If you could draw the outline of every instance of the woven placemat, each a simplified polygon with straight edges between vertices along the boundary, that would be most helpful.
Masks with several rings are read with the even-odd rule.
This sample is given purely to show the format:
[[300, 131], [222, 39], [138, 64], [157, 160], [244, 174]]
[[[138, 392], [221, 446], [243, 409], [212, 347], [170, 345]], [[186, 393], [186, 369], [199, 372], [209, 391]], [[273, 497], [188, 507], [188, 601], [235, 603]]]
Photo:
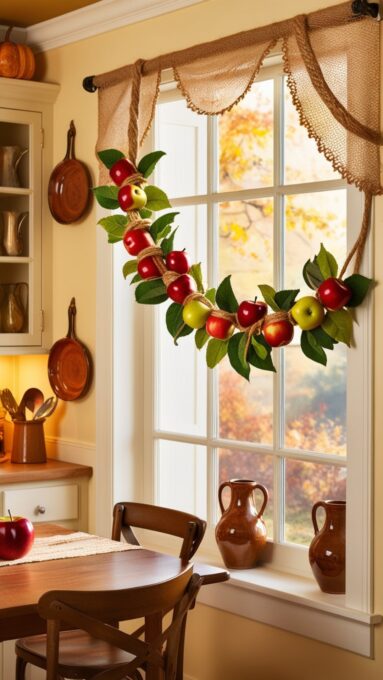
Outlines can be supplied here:
[[30, 552], [22, 558], [10, 561], [0, 560], [0, 567], [21, 564], [51, 560], [78, 557], [131, 550], [140, 549], [140, 546], [123, 543], [106, 538], [81, 532], [77, 532], [70, 534], [36, 538]]

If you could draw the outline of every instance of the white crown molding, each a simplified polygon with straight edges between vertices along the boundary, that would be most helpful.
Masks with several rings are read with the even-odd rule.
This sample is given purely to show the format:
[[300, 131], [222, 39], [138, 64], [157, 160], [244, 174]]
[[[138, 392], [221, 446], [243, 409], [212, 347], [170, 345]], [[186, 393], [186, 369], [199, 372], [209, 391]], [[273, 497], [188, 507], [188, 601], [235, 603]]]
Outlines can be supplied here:
[[26, 30], [26, 42], [37, 52], [45, 51], [78, 41], [131, 24], [135, 23], [191, 6], [206, 1], [204, 0], [101, 0], [96, 3], [68, 13], [56, 18], [30, 26]]

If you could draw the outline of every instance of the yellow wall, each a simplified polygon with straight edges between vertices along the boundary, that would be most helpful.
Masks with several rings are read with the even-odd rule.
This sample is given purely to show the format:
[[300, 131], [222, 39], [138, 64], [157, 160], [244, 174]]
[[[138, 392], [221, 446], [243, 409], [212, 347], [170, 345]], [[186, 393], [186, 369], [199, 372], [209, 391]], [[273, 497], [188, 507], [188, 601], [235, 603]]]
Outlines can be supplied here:
[[[84, 92], [81, 85], [84, 76], [103, 72], [131, 62], [140, 57], [152, 57], [166, 52], [333, 4], [330, 0], [289, 0], [269, 2], [246, 0], [206, 0], [199, 5], [50, 51], [39, 62], [38, 73], [41, 80], [60, 83], [61, 89], [55, 108], [54, 161], [59, 162], [65, 154], [66, 133], [70, 120], [74, 119], [77, 130], [76, 155], [90, 167], [95, 178], [96, 166], [94, 151], [97, 134], [97, 96]], [[316, 642], [199, 605], [190, 618], [186, 668], [188, 673], [199, 680], [252, 680], [257, 677], [267, 680], [332, 680], [380, 680], [383, 673], [383, 626], [376, 631], [377, 650], [375, 662]], [[53, 224], [54, 318], [54, 339], [66, 334], [68, 300], [75, 295], [78, 309], [77, 332], [93, 353], [95, 349], [96, 299], [96, 222], [94, 210], [81, 224], [69, 226]], [[59, 434], [64, 438], [95, 442], [95, 408], [94, 391], [85, 400], [65, 405], [65, 411], [59, 414]], [[376, 530], [375, 553], [376, 580], [375, 585], [376, 610], [383, 612], [383, 543], [379, 518], [383, 516], [383, 494], [377, 492], [375, 504]], [[382, 477], [383, 418], [376, 418], [375, 482], [380, 485]], [[383, 338], [382, 289], [378, 287], [376, 294], [376, 335]], [[381, 230], [376, 229], [376, 278], [381, 279], [383, 244]], [[376, 380], [376, 409], [379, 414], [383, 400], [382, 381]], [[382, 361], [381, 352], [376, 355], [376, 374], [381, 375]], [[381, 223], [382, 201], [377, 201], [377, 227]], [[24, 369], [30, 360], [22, 358], [21, 365]]]

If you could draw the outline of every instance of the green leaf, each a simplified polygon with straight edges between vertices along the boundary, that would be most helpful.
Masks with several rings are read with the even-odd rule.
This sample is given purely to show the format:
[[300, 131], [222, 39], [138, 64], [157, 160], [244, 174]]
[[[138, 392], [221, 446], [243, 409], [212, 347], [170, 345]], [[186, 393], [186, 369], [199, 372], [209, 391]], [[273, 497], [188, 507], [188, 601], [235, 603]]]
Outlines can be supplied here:
[[182, 315], [183, 310], [183, 306], [176, 303], [172, 303], [168, 308], [166, 314], [166, 325], [169, 332], [175, 340], [175, 344], [177, 344], [177, 338], [188, 335], [193, 332], [193, 329], [184, 323]]
[[311, 289], [316, 290], [323, 281], [324, 279], [315, 258], [313, 262], [309, 260], [306, 262], [303, 268], [303, 277], [305, 282]]
[[216, 293], [216, 289], [214, 288], [209, 288], [204, 294], [207, 299], [213, 304], [215, 303]]
[[157, 211], [165, 209], [171, 207], [167, 195], [162, 190], [155, 186], [149, 185], [144, 188], [147, 198], [146, 209], [153, 211]]
[[359, 274], [354, 274], [346, 278], [343, 282], [352, 290], [352, 295], [350, 300], [346, 306], [349, 307], [355, 307], [359, 305], [363, 302], [370, 287], [372, 283], [372, 279], [370, 279]]
[[266, 359], [270, 352], [266, 348], [263, 343], [259, 342], [253, 335], [251, 339], [251, 344], [254, 349], [254, 350], [258, 357], [262, 360]]
[[352, 326], [353, 320], [350, 312], [345, 309], [333, 312], [329, 311], [326, 315], [321, 327], [333, 339], [344, 343], [349, 347], [351, 343], [352, 333]]
[[130, 285], [137, 283], [144, 280], [142, 278], [138, 273], [131, 279], [129, 286]]
[[272, 361], [271, 354], [267, 354], [266, 359], [261, 359], [255, 351], [251, 344], [248, 351], [247, 357], [249, 364], [259, 369], [269, 371], [276, 372], [275, 368]]
[[250, 372], [250, 367], [244, 355], [247, 337], [245, 333], [236, 333], [229, 339], [228, 350], [228, 355], [230, 363], [234, 370], [247, 380], [249, 380]]
[[137, 302], [143, 304], [159, 304], [163, 302], [168, 299], [165, 286], [161, 278], [157, 279], [149, 280], [139, 283], [135, 291], [135, 297]]
[[258, 286], [261, 292], [265, 302], [270, 306], [273, 311], [279, 311], [280, 309], [278, 305], [275, 300], [276, 293], [275, 289], [270, 286], [265, 284], [262, 284]]
[[214, 368], [224, 357], [227, 353], [228, 349], [228, 340], [224, 341], [214, 338], [209, 340], [207, 347], [206, 356], [207, 367]]
[[161, 247], [163, 252], [165, 256], [169, 254], [173, 249], [174, 245], [174, 238], [178, 228], [177, 226], [170, 234], [170, 235], [161, 242]]
[[146, 178], [150, 176], [154, 170], [157, 163], [166, 153], [162, 151], [155, 151], [148, 154], [141, 158], [137, 167], [138, 171]]
[[178, 212], [170, 212], [162, 215], [153, 222], [150, 228], [150, 233], [154, 241], [157, 242], [160, 238], [164, 236], [163, 232], [165, 228], [173, 222], [175, 217], [180, 213]]
[[119, 188], [116, 186], [103, 185], [105, 186], [94, 187], [92, 190], [94, 194], [97, 201], [101, 207], [108, 209], [117, 209], [119, 206], [118, 199], [117, 199]]
[[143, 219], [150, 219], [152, 215], [152, 211], [145, 207], [146, 208], [141, 208], [139, 211], [140, 217]]
[[112, 234], [108, 234], [108, 243], [110, 244], [114, 244], [121, 241], [122, 240], [121, 238], [116, 236]]
[[216, 295], [216, 302], [219, 308], [225, 311], [233, 313], [237, 312], [238, 306], [238, 302], [233, 292], [230, 279], [231, 279], [231, 274], [222, 281], [217, 290]]
[[327, 365], [327, 357], [322, 346], [318, 342], [316, 338], [311, 331], [302, 331], [301, 336], [301, 348], [306, 357], [314, 361], [323, 365]]
[[298, 288], [294, 290], [288, 290], [280, 291], [275, 294], [275, 302], [279, 308], [285, 311], [289, 311], [293, 305], [298, 294], [300, 292]]
[[126, 215], [113, 215], [100, 219], [98, 223], [106, 230], [109, 236], [113, 237], [113, 241], [109, 240], [109, 241], [114, 243], [118, 241], [122, 240], [123, 237], [128, 224], [128, 221]]
[[209, 335], [206, 331], [204, 327], [199, 329], [198, 329], [195, 334], [195, 343], [196, 347], [200, 350], [205, 345], [208, 340], [210, 336]]
[[120, 151], [115, 149], [108, 149], [98, 152], [97, 154], [102, 163], [109, 169], [120, 159], [125, 158], [124, 154]]
[[320, 249], [320, 250], [316, 258], [316, 262], [322, 275], [324, 280], [331, 277], [336, 277], [338, 272], [338, 265], [333, 255], [325, 249], [322, 243]]
[[138, 262], [137, 259], [133, 259], [135, 260], [130, 260], [126, 262], [123, 266], [122, 272], [125, 279], [131, 274], [137, 271], [137, 266]]
[[333, 350], [335, 344], [338, 342], [332, 338], [320, 327], [317, 328], [310, 331], [315, 338], [318, 344], [327, 349]]
[[198, 264], [193, 264], [190, 268], [188, 273], [194, 280], [196, 284], [198, 292], [204, 293], [204, 290], [202, 274], [201, 263], [196, 263]]

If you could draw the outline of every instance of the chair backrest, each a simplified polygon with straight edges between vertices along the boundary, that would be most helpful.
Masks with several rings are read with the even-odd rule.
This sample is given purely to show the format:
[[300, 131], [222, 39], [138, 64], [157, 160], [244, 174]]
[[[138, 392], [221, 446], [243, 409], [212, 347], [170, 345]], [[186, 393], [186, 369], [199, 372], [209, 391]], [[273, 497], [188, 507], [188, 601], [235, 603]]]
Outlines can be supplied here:
[[[47, 622], [47, 680], [56, 680], [59, 649], [59, 633], [62, 622], [67, 627], [84, 630], [91, 635], [131, 654], [132, 658], [128, 663], [100, 674], [100, 678], [114, 680], [128, 676], [149, 663], [163, 670], [165, 680], [175, 680], [178, 651], [183, 622], [188, 610], [194, 601], [202, 583], [202, 578], [197, 574], [192, 574], [193, 566], [185, 566], [177, 576], [154, 585], [119, 590], [93, 591], [80, 591], [58, 590], [46, 592], [40, 599], [38, 605], [38, 612]], [[163, 633], [158, 633], [153, 640], [140, 640], [136, 637], [123, 632], [108, 622], [114, 622], [145, 617], [146, 622], [156, 620], [156, 630], [162, 630], [162, 626], [157, 623], [163, 619], [164, 611], [174, 610], [172, 620]]]
[[112, 539], [120, 541], [122, 534], [128, 542], [140, 545], [131, 527], [146, 529], [176, 536], [183, 539], [179, 557], [183, 560], [189, 561], [200, 545], [206, 529], [206, 522], [194, 515], [168, 508], [146, 504], [130, 502], [121, 502], [114, 505], [113, 517]]

